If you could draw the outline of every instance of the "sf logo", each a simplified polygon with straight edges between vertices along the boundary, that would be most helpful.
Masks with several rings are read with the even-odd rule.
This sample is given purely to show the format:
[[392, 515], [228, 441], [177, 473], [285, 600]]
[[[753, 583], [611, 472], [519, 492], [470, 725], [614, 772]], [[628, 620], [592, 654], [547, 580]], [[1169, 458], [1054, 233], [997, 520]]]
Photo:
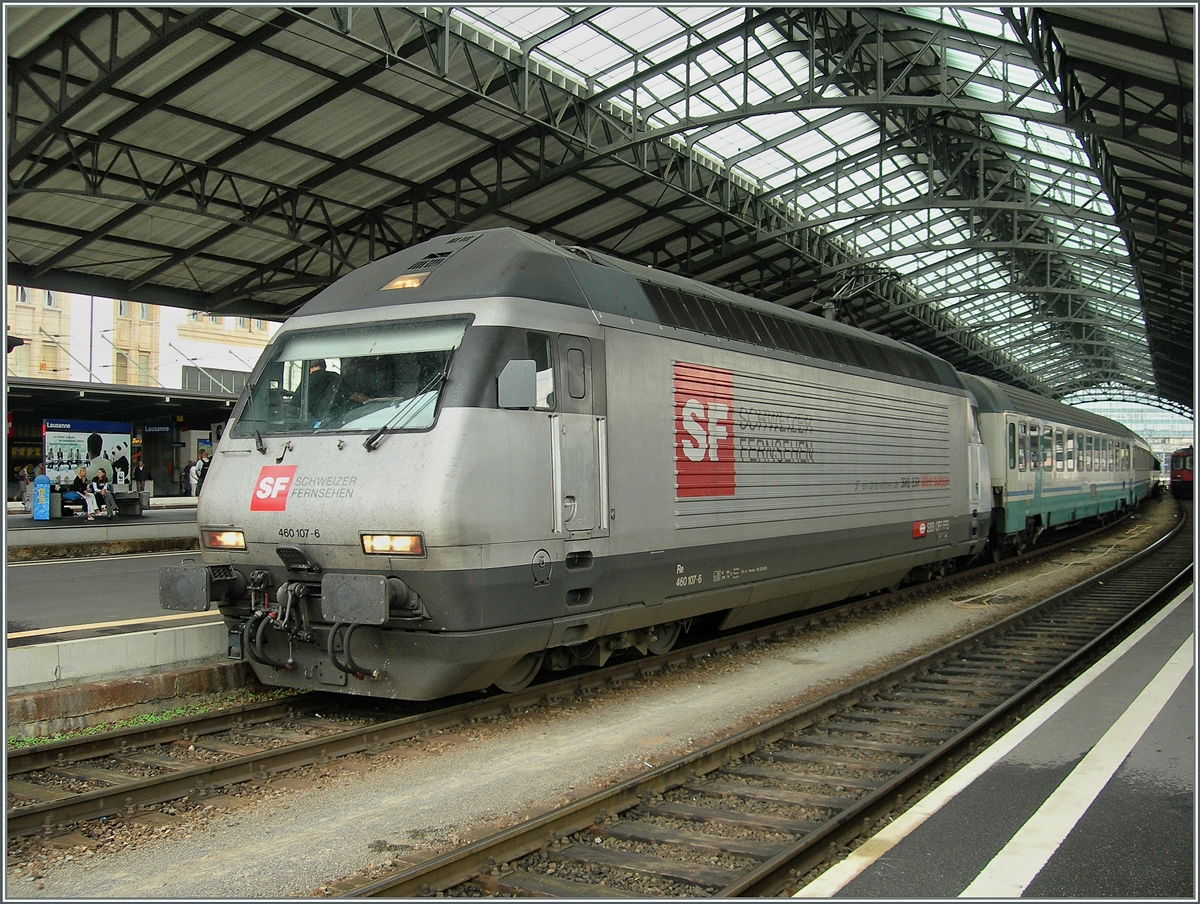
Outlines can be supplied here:
[[711, 461], [720, 461], [719, 450], [721, 442], [729, 436], [728, 424], [730, 409], [728, 405], [712, 402], [707, 407], [701, 402], [695, 399], [690, 399], [684, 404], [682, 412], [682, 426], [689, 436], [682, 439], [682, 452], [691, 462], [699, 462], [707, 458]]
[[734, 454], [733, 417], [734, 407], [732, 373], [727, 370], [675, 361], [673, 375], [675, 430], [675, 469], [677, 498], [717, 497], [736, 495], [736, 480]]
[[288, 493], [294, 481], [297, 465], [273, 466], [262, 466], [252, 496], [250, 506], [250, 511], [285, 511]]

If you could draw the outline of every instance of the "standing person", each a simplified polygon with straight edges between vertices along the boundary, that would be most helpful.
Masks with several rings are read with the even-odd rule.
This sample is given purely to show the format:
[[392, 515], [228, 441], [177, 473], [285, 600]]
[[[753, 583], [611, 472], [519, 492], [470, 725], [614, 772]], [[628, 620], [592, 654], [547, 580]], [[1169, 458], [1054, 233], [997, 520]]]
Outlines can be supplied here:
[[32, 480], [33, 476], [32, 469], [29, 465], [25, 465], [20, 470], [18, 476], [21, 483], [22, 497], [23, 507], [26, 512], [32, 512]]
[[132, 478], [136, 485], [138, 492], [144, 492], [146, 482], [148, 478], [148, 470], [145, 466], [140, 456], [136, 461], [132, 474]]
[[209, 454], [206, 450], [202, 450], [196, 465], [197, 471], [196, 494], [198, 496], [202, 489], [204, 481], [210, 465]]
[[189, 460], [186, 470], [186, 476], [188, 488], [187, 495], [196, 496], [198, 492], [198, 479], [199, 475], [196, 462]]
[[64, 501], [73, 498], [82, 500], [85, 504], [85, 510], [88, 521], [94, 520], [94, 515], [98, 507], [95, 496], [89, 487], [86, 477], [86, 467], [79, 467], [70, 491], [63, 494]]
[[99, 500], [103, 498], [108, 518], [114, 518], [118, 514], [114, 495], [107, 477], [107, 473], [104, 468], [100, 468], [90, 486], [91, 491], [95, 494], [98, 506]]

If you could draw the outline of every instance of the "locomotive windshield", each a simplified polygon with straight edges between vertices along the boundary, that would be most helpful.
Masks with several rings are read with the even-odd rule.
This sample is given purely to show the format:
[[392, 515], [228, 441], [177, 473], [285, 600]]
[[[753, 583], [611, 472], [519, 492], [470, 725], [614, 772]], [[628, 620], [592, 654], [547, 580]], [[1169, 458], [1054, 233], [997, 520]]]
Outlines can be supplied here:
[[380, 323], [349, 329], [312, 330], [288, 335], [277, 344], [255, 383], [246, 390], [232, 431], [234, 436], [253, 436], [257, 433], [288, 434], [394, 429], [415, 430], [431, 428], [450, 357], [461, 341], [468, 322], [463, 320]]

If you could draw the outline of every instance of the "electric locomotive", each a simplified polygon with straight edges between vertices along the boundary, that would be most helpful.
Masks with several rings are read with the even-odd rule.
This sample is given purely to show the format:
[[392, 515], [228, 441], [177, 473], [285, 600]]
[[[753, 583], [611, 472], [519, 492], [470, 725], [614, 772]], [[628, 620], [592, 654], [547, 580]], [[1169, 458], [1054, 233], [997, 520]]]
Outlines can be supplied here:
[[1191, 499], [1193, 490], [1193, 446], [1172, 452], [1170, 460], [1170, 489], [1173, 496], [1180, 499]]
[[489, 687], [523, 687], [539, 669], [601, 663], [616, 650], [666, 651], [693, 618], [715, 614], [726, 628], [896, 584], [914, 571], [977, 555], [990, 531], [987, 459], [972, 413], [974, 400], [950, 365], [908, 345], [637, 265], [502, 229], [440, 237], [358, 269], [316, 296], [279, 330], [252, 373], [213, 458], [197, 508], [203, 563], [163, 569], [159, 595], [165, 608], [201, 610], [217, 605], [230, 628], [230, 655], [247, 658], [264, 683], [418, 699]]
[[253, 371], [212, 459], [197, 510], [203, 562], [162, 569], [159, 596], [164, 608], [202, 611], [217, 605], [229, 629], [229, 655], [247, 659], [264, 684], [428, 700], [467, 690], [523, 688], [540, 670], [601, 664], [616, 651], [665, 652], [695, 619], [710, 616], [726, 628], [943, 573], [982, 553], [992, 539], [998, 446], [987, 447], [976, 396], [951, 365], [912, 346], [660, 271], [505, 228], [438, 237], [360, 268], [316, 295], [278, 331]]

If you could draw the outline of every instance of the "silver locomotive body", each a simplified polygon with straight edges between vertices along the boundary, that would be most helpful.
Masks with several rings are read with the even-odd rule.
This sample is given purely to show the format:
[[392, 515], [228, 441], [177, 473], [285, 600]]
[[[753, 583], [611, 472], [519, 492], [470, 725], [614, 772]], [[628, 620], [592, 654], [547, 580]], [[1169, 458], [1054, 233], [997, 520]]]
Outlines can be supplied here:
[[[605, 257], [575, 253], [509, 229], [440, 238], [364, 267], [320, 294], [285, 325], [262, 356], [213, 459], [198, 508], [203, 564], [164, 569], [159, 587], [163, 607], [199, 610], [218, 605], [230, 628], [231, 655], [248, 657], [263, 683], [414, 699], [527, 682], [539, 668], [603, 662], [615, 649], [666, 649], [689, 619], [718, 612], [725, 628], [896, 584], [911, 573], [932, 573], [983, 550], [990, 532], [990, 475], [971, 396], [947, 364], [898, 343]], [[685, 306], [708, 319], [680, 322]]]

